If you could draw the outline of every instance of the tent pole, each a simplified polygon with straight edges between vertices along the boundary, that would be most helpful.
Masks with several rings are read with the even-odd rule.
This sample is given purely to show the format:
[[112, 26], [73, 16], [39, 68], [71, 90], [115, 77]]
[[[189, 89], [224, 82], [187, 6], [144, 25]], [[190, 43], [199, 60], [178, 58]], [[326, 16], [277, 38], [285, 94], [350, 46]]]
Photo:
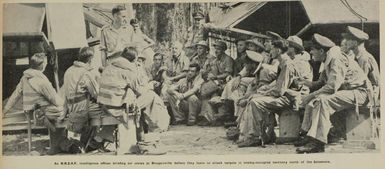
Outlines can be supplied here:
[[311, 28], [312, 24], [309, 22], [308, 24], [297, 33], [295, 34], [298, 36], [300, 36], [304, 33]]
[[52, 52], [54, 58], [53, 69], [54, 73], [55, 87], [57, 91], [58, 93], [59, 91], [59, 84], [58, 69], [58, 58], [57, 53], [54, 46], [53, 42], [50, 42], [50, 44]]

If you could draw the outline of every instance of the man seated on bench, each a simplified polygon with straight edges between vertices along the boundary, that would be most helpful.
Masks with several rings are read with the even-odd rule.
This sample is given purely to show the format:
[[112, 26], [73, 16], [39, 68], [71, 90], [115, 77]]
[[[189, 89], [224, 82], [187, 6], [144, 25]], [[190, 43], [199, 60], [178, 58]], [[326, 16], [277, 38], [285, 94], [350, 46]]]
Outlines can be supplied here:
[[272, 89], [265, 91], [261, 91], [254, 95], [252, 97], [248, 103], [244, 111], [238, 119], [240, 134], [238, 141], [238, 147], [246, 147], [262, 145], [266, 143], [275, 142], [274, 138], [267, 138], [266, 135], [265, 130], [269, 125], [273, 125], [271, 117], [270, 119], [272, 113], [281, 113], [282, 109], [294, 109], [293, 105], [296, 105], [297, 98], [309, 93], [309, 89], [294, 83], [294, 79], [299, 78], [310, 79], [313, 77], [307, 77], [310, 75], [304, 69], [300, 69], [298, 64], [297, 66], [293, 60], [297, 55], [298, 57], [303, 48], [301, 39], [297, 37], [289, 37], [288, 40], [278, 40], [273, 43], [272, 55], [279, 55], [280, 58], [286, 51], [290, 59], [281, 64], [281, 69], [275, 85]]
[[49, 129], [51, 146], [47, 154], [52, 155], [62, 152], [76, 151], [79, 152], [80, 150], [77, 145], [67, 139], [64, 129], [55, 128], [55, 124], [60, 116], [62, 116], [63, 112], [63, 100], [57, 93], [48, 79], [43, 73], [46, 67], [47, 63], [47, 56], [43, 53], [36, 53], [31, 57], [30, 62], [30, 68], [24, 71], [22, 77], [15, 90], [12, 94], [9, 100], [5, 106], [3, 111], [5, 115], [16, 103], [20, 99], [22, 99], [23, 106], [23, 110], [29, 114], [29, 112], [35, 111], [36, 116], [37, 124], [43, 124]]
[[303, 146], [297, 149], [297, 153], [309, 153], [324, 152], [324, 147], [327, 142], [328, 133], [331, 127], [330, 116], [337, 112], [348, 109], [355, 108], [357, 114], [358, 112], [358, 106], [364, 105], [368, 103], [368, 89], [371, 89], [371, 84], [363, 71], [355, 61], [347, 56], [342, 54], [341, 48], [337, 46], [328, 38], [318, 34], [313, 34], [311, 53], [314, 60], [324, 62], [324, 69], [318, 81], [313, 82], [306, 80], [300, 78], [298, 83], [314, 88], [318, 87], [319, 89], [313, 92], [303, 99], [302, 105], [306, 105], [305, 110], [304, 124], [306, 123], [310, 125], [302, 125], [302, 130], [307, 133], [307, 137], [295, 145], [297, 146]]
[[69, 113], [69, 124], [67, 128], [71, 132], [75, 133], [74, 138], [78, 134], [80, 134], [80, 140], [85, 149], [86, 152], [98, 149], [103, 150], [104, 141], [112, 142], [113, 140], [112, 134], [114, 127], [110, 126], [94, 127], [89, 125], [91, 119], [97, 119], [101, 120], [102, 114], [99, 104], [96, 103], [97, 96], [99, 92], [99, 85], [96, 79], [98, 76], [91, 66], [91, 61], [94, 55], [94, 50], [90, 47], [84, 47], [80, 49], [78, 58], [71, 67], [67, 69], [64, 75], [64, 83], [60, 91], [65, 99], [64, 109], [66, 113]]

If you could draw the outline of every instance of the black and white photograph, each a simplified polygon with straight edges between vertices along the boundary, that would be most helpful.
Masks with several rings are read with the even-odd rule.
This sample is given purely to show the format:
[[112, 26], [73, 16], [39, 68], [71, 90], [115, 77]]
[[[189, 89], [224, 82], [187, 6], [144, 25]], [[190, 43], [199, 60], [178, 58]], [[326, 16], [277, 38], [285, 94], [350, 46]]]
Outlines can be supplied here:
[[380, 0], [284, 0], [280, 1], [214, 2], [163, 2], [159, 3], [123, 2], [66, 2], [2, 3], [2, 156], [107, 156], [111, 159], [117, 156], [151, 158], [161, 156], [198, 155], [258, 155], [307, 154], [310, 158], [314, 154], [380, 154], [382, 144], [380, 82]]

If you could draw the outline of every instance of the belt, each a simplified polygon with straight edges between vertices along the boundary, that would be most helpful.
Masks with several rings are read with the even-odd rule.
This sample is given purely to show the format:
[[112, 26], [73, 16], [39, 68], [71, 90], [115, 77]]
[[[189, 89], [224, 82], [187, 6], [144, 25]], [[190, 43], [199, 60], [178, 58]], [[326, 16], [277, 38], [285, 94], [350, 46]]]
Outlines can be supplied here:
[[67, 99], [67, 102], [70, 104], [75, 104], [81, 102], [85, 100], [87, 100], [87, 96], [85, 95], [80, 95], [82, 96], [78, 96], [71, 98]]

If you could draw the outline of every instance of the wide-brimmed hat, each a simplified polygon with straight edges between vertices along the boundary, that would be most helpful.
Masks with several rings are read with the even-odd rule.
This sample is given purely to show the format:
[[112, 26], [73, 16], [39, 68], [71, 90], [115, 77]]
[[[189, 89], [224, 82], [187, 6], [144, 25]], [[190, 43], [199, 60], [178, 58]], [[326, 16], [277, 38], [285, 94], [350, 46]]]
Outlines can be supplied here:
[[287, 40], [289, 44], [289, 46], [291, 46], [301, 51], [305, 50], [304, 49], [302, 39], [297, 36], [289, 36], [287, 39]]
[[254, 38], [252, 39], [246, 40], [247, 43], [252, 43], [261, 48], [264, 50], [265, 50], [265, 46], [260, 42], [259, 43], [258, 39]]
[[218, 47], [223, 50], [227, 50], [227, 46], [225, 42], [218, 40], [220, 41], [216, 41], [213, 46], [216, 48]]
[[345, 33], [342, 33], [342, 37], [345, 38], [350, 39], [354, 39], [362, 41], [365, 41], [369, 39], [369, 35], [361, 30], [354, 27], [349, 26], [348, 25]]
[[194, 45], [196, 46], [200, 45], [198, 46], [203, 46], [207, 48], [209, 48], [209, 47], [206, 41], [200, 41]]
[[272, 39], [274, 40], [285, 39], [277, 33], [271, 31], [267, 31], [266, 34], [268, 36]]
[[250, 50], [246, 50], [246, 54], [250, 60], [254, 61], [255, 62], [262, 62], [264, 60], [264, 56], [261, 54]]

